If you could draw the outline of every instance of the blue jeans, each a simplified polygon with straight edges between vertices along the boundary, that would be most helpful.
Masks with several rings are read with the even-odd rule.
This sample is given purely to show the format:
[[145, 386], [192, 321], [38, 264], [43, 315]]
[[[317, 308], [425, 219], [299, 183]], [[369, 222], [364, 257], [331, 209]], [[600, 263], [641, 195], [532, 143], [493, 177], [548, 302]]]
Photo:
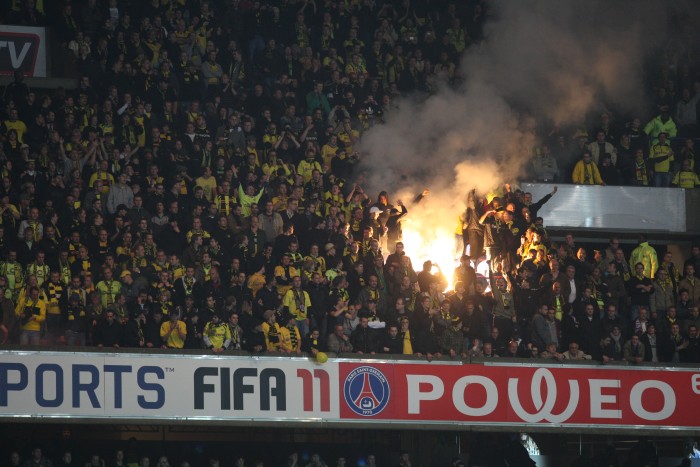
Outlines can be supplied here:
[[295, 322], [300, 334], [302, 338], [308, 335], [309, 333], [309, 326], [308, 321], [309, 320], [306, 319], [302, 320], [296, 320]]
[[251, 63], [255, 61], [257, 54], [264, 50], [266, 42], [264, 37], [257, 33], [250, 42], [249, 45], [249, 58]]
[[84, 347], [86, 344], [86, 334], [83, 332], [78, 332], [67, 330], [65, 333], [66, 341], [68, 346], [77, 346]]
[[40, 345], [41, 336], [39, 331], [23, 330], [20, 336], [20, 345], [31, 345], [36, 346]]
[[654, 175], [654, 187], [666, 187], [670, 186], [671, 178], [672, 173], [668, 172], [656, 172]]
[[46, 323], [47, 330], [52, 339], [58, 337], [61, 331], [62, 319], [61, 314], [47, 314], [45, 323]]

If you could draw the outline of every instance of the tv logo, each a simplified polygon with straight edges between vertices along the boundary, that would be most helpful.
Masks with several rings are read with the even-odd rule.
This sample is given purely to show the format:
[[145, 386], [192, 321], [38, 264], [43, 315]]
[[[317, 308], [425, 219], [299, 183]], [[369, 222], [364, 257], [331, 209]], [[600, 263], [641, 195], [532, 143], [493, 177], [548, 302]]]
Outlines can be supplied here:
[[7, 75], [11, 75], [17, 71], [21, 71], [27, 76], [46, 76], [45, 47], [43, 29], [39, 28], [21, 28], [15, 27], [11, 29], [22, 29], [33, 30], [38, 29], [42, 33], [26, 32], [4, 31], [0, 32], [0, 74]]

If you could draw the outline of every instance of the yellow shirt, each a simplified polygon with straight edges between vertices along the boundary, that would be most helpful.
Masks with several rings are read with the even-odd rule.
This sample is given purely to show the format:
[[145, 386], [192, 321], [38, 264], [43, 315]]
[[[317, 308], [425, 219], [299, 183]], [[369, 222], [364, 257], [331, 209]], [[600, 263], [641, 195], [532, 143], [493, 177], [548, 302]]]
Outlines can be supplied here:
[[[651, 147], [649, 157], [649, 161], [654, 163], [654, 171], [660, 173], [669, 173], [671, 166], [671, 162], [674, 162], [674, 157], [673, 152], [669, 145], [665, 144], [664, 145], [656, 144]], [[668, 156], [665, 160], [658, 162], [657, 163], [655, 159], [665, 157]]]
[[266, 280], [264, 275], [258, 272], [253, 274], [249, 277], [247, 285], [252, 292], [254, 297], [256, 297], [258, 291], [264, 287]]
[[563, 317], [562, 297], [556, 295], [555, 300], [555, 319], [560, 323]]
[[264, 334], [266, 347], [267, 351], [275, 351], [279, 348], [280, 344], [280, 327], [278, 323], [275, 323], [271, 326], [269, 323], [265, 322], [262, 325], [262, 329]]
[[35, 263], [30, 263], [26, 269], [27, 276], [32, 275], [36, 277], [37, 281], [37, 286], [42, 287], [44, 283], [48, 280], [50, 269], [48, 265], [39, 265]]
[[404, 333], [403, 340], [403, 354], [406, 355], [413, 355], [412, 343], [411, 342], [410, 330]]
[[109, 191], [109, 187], [115, 183], [114, 177], [110, 173], [106, 172], [101, 172], [99, 171], [92, 174], [89, 180], [89, 187], [93, 188], [96, 181], [99, 179], [103, 181], [102, 193], [106, 195]]
[[137, 145], [140, 147], [144, 147], [146, 142], [146, 130], [144, 125], [145, 119], [145, 115], [141, 115], [143, 116], [134, 116], [133, 118], [134, 122], [140, 126], [143, 130], [137, 137]]
[[262, 167], [263, 173], [272, 179], [279, 178], [277, 173], [280, 168], [284, 170], [284, 174], [281, 178], [289, 178], [292, 174], [290, 168], [285, 164], [274, 164], [265, 162]]
[[[185, 337], [187, 332], [185, 323], [178, 320], [176, 324], [177, 329], [173, 330], [170, 334], [165, 342], [165, 345], [170, 348], [175, 348], [182, 349], [184, 346]], [[160, 330], [160, 334], [161, 338], [164, 338], [171, 328], [172, 321], [165, 321], [161, 326]], [[178, 334], [178, 328], [181, 331]], [[180, 335], [181, 332], [182, 338]]]
[[189, 231], [188, 231], [186, 235], [187, 242], [190, 243], [192, 242], [192, 237], [195, 235], [199, 235], [204, 239], [212, 238], [209, 232], [205, 230], [197, 230], [193, 229]]
[[173, 279], [173, 281], [178, 279], [184, 276], [185, 268], [182, 266], [175, 266], [177, 267], [172, 267]]
[[673, 179], [672, 184], [677, 186], [681, 188], [690, 189], [700, 186], [700, 181], [697, 174], [689, 170], [687, 171], [682, 170], [677, 173]]
[[22, 320], [22, 316], [31, 314], [36, 318], [25, 323], [22, 327], [23, 330], [32, 331], [40, 331], [42, 322], [46, 320], [46, 304], [43, 300], [39, 299], [35, 302], [28, 298], [23, 298], [18, 304], [14, 313], [20, 318], [20, 323]]
[[323, 161], [323, 165], [326, 166], [331, 167], [332, 159], [336, 156], [336, 152], [339, 148], [336, 146], [332, 146], [328, 144], [321, 147], [321, 156]]
[[[290, 280], [295, 276], [299, 274], [296, 268], [289, 266], [288, 274], [284, 267], [280, 266], [275, 267], [274, 275], [276, 278], [279, 277], [283, 279]], [[291, 287], [291, 285], [283, 285], [278, 283], [277, 287], [279, 295], [284, 296]]]
[[280, 136], [276, 134], [271, 134], [265, 133], [262, 139], [264, 148], [272, 148], [280, 138]]
[[222, 323], [214, 324], [212, 321], [206, 324], [204, 330], [204, 334], [208, 339], [213, 348], [218, 349], [223, 348], [224, 344], [231, 339], [231, 332], [229, 327], [226, 323]]
[[341, 210], [341, 212], [345, 210], [345, 201], [342, 195], [343, 194], [334, 195], [330, 192], [326, 192], [324, 196], [324, 199], [327, 204], [336, 204]]
[[460, 217], [459, 216], [456, 225], [455, 232], [456, 233], [454, 234], [459, 236], [463, 235], [463, 230], [464, 220]]
[[64, 293], [63, 283], [59, 282], [58, 284], [48, 283], [46, 288], [48, 301], [47, 306], [47, 314], [60, 315], [62, 312], [60, 304], [60, 301]]
[[345, 70], [345, 74], [351, 74], [349, 73], [360, 74], [367, 74], [366, 70], [361, 63], [359, 64], [350, 63], [346, 65]]
[[288, 308], [289, 312], [293, 314], [299, 322], [306, 319], [311, 303], [308, 293], [302, 290], [301, 292], [290, 288], [283, 297], [283, 306]]
[[311, 161], [305, 159], [300, 162], [297, 169], [297, 173], [302, 176], [303, 180], [305, 184], [311, 180], [312, 176], [313, 170], [317, 170], [322, 173], [322, 168], [319, 163], [312, 159]]
[[288, 196], [275, 196], [272, 200], [273, 206], [276, 206], [276, 210], [279, 212], [286, 210], [287, 204]]
[[300, 349], [301, 343], [301, 337], [298, 328], [294, 327], [291, 329], [286, 326], [280, 328], [280, 344], [283, 349], [290, 351], [295, 352]]
[[[6, 211], [9, 213], [7, 214], [11, 216], [14, 218], [15, 214], [19, 215], [19, 212], [15, 205], [11, 204], [8, 204]], [[1, 224], [2, 226], [3, 222], [2, 216], [0, 216], [0, 226]]]
[[19, 120], [12, 122], [9, 120], [7, 120], [3, 123], [6, 129], [6, 133], [14, 129], [17, 134], [17, 138], [20, 143], [24, 143], [23, 139], [23, 135], [27, 132], [27, 126], [23, 121]]
[[353, 153], [353, 147], [352, 145], [354, 141], [358, 140], [360, 135], [358, 130], [351, 129], [350, 134], [344, 130], [338, 133], [338, 140], [343, 143], [345, 149], [348, 154]]
[[217, 185], [216, 178], [212, 176], [206, 177], [200, 176], [195, 180], [196, 186], [203, 188], [205, 198], [211, 203], [213, 200]]
[[313, 262], [314, 266], [312, 272], [316, 272], [322, 275], [324, 275], [326, 271], [326, 265], [325, 258], [319, 256], [315, 257], [310, 255], [304, 258], [304, 260], [309, 259]]
[[121, 283], [118, 281], [113, 279], [109, 281], [100, 281], [96, 286], [96, 288], [100, 294], [102, 306], [106, 308], [110, 305], [115, 302], [117, 294], [121, 291]]

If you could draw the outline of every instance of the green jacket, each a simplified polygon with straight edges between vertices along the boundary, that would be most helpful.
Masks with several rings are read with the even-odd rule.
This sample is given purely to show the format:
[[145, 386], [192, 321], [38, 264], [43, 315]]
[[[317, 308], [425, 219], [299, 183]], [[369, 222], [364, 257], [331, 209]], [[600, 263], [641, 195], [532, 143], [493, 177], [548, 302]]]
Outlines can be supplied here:
[[639, 243], [639, 246], [632, 251], [630, 258], [630, 267], [633, 269], [638, 262], [644, 265], [644, 276], [653, 279], [658, 269], [658, 261], [656, 251], [647, 242]]
[[675, 123], [672, 118], [669, 117], [667, 121], [663, 122], [660, 115], [658, 115], [647, 123], [648, 124], [644, 127], [644, 131], [650, 138], [652, 144], [656, 143], [658, 136], [661, 132], [666, 132], [669, 138], [677, 137], [677, 128]]

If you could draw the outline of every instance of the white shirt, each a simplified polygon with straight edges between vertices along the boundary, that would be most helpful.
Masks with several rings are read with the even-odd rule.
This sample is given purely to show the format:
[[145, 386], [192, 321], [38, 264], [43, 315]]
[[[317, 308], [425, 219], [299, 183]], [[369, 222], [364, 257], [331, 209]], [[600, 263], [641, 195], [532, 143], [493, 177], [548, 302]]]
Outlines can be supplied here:
[[576, 298], [577, 291], [576, 288], [575, 281], [574, 279], [570, 279], [569, 281], [570, 285], [570, 290], [571, 288], [570, 294], [568, 298], [570, 304], [574, 302]]

